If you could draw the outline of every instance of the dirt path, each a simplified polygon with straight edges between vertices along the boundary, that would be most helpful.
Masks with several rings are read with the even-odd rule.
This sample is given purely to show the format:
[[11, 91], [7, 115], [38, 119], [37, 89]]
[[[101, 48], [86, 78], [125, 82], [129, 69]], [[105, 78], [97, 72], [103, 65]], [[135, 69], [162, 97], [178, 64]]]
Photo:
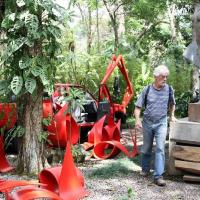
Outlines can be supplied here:
[[[153, 182], [152, 176], [146, 177], [141, 177], [139, 173], [141, 169], [140, 166], [140, 156], [133, 159], [128, 159], [125, 155], [120, 154], [117, 158], [108, 160], [101, 161], [91, 160], [86, 162], [81, 168], [84, 173], [86, 180], [85, 180], [87, 189], [90, 191], [90, 196], [85, 199], [90, 200], [123, 200], [127, 199], [154, 200], [200, 200], [200, 184], [195, 184], [187, 183], [183, 182], [182, 177], [176, 177], [165, 174], [164, 177], [167, 183], [166, 187], [162, 187], [156, 186]], [[128, 130], [123, 130], [122, 138], [122, 142], [130, 149], [132, 149], [132, 144], [130, 135]], [[140, 133], [138, 136], [138, 146], [140, 150], [142, 143], [142, 137]], [[166, 154], [168, 154], [168, 145], [166, 142]]]
[[[150, 200], [200, 200], [200, 184], [195, 184], [187, 183], [183, 182], [182, 177], [175, 177], [165, 174], [164, 178], [165, 178], [167, 184], [166, 187], [159, 187], [154, 184], [151, 176], [145, 178], [140, 176], [140, 156], [130, 159], [121, 153], [115, 158], [101, 161], [93, 159], [87, 160], [82, 164], [78, 164], [84, 174], [86, 187], [90, 194], [85, 200]], [[130, 151], [133, 147], [130, 135], [129, 130], [123, 130], [122, 137], [122, 142]], [[1, 174], [0, 178], [13, 179], [24, 179], [24, 177], [20, 177], [16, 175], [6, 174]], [[142, 137], [140, 133], [138, 136], [138, 146], [140, 150], [142, 143]], [[2, 194], [0, 194], [0, 199], [3, 200], [4, 198]], [[168, 151], [168, 144], [166, 144], [166, 154]]]

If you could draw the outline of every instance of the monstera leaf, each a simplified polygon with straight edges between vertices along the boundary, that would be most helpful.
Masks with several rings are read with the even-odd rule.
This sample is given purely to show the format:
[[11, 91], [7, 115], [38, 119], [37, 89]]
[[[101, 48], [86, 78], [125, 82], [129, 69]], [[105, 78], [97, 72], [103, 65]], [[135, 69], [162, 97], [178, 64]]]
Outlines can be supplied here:
[[36, 87], [36, 80], [31, 78], [28, 78], [25, 82], [25, 87], [28, 92], [32, 94]]
[[11, 84], [11, 88], [13, 92], [15, 95], [19, 94], [20, 90], [21, 91], [23, 84], [23, 78], [20, 76], [14, 76], [12, 81]]
[[42, 71], [40, 67], [36, 67], [32, 69], [31, 72], [35, 77], [39, 76], [42, 72]]
[[25, 5], [25, 2], [22, 0], [17, 0], [16, 2], [18, 7], [21, 7]]

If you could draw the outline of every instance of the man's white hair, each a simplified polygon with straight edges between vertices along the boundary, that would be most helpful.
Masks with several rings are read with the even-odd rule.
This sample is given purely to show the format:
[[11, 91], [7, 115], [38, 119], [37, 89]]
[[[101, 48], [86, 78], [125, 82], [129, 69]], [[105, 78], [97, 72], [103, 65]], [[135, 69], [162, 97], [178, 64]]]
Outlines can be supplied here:
[[169, 75], [169, 70], [167, 66], [165, 65], [160, 65], [154, 69], [153, 74], [153, 75], [157, 77], [157, 76], [162, 75]]

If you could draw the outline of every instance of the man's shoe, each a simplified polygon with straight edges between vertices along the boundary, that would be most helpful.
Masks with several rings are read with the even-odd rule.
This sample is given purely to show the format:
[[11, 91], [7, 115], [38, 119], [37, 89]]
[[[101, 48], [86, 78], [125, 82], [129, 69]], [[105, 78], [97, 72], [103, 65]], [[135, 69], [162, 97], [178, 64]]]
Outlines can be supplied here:
[[148, 171], [140, 171], [140, 175], [145, 177], [151, 174], [150, 173], [149, 171]]
[[166, 184], [165, 180], [164, 179], [160, 177], [161, 178], [155, 179], [154, 178], [154, 183], [159, 186], [165, 186]]

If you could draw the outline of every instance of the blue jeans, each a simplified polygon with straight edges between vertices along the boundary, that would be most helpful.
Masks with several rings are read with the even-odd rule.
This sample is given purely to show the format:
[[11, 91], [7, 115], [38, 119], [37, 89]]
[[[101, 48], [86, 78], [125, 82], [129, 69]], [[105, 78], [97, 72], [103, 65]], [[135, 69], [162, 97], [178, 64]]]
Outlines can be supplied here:
[[143, 138], [142, 157], [141, 161], [142, 169], [142, 170], [147, 172], [150, 171], [150, 165], [152, 153], [153, 141], [155, 137], [155, 144], [156, 142], [155, 151], [154, 170], [154, 179], [159, 179], [157, 178], [161, 177], [164, 172], [165, 164], [165, 143], [167, 132], [167, 117], [164, 118], [157, 122], [153, 122], [148, 120], [143, 119]]

